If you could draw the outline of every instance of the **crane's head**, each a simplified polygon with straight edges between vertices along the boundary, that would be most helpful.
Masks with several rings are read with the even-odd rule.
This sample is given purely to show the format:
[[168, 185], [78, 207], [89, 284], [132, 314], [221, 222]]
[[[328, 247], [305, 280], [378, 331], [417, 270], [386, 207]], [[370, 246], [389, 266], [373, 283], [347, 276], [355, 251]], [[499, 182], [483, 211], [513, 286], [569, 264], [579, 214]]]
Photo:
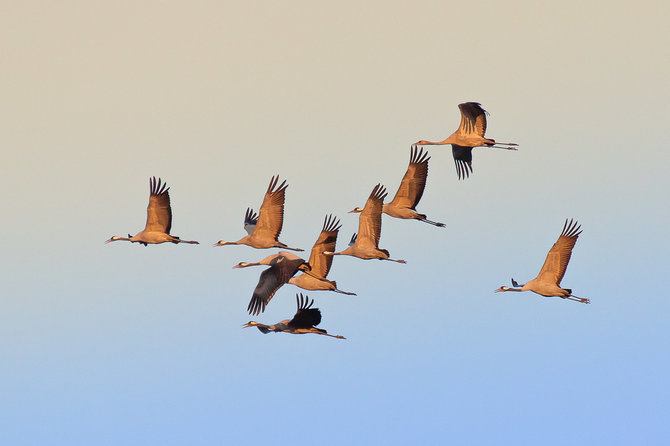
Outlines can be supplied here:
[[108, 243], [121, 240], [128, 241], [132, 241], [131, 239], [132, 237], [129, 233], [128, 238], [117, 236], [113, 236], [109, 239], [104, 242], [107, 243]]
[[357, 207], [347, 213], [359, 213], [363, 211], [363, 208]]
[[233, 243], [222, 240], [220, 240], [213, 245], [214, 246], [222, 246], [226, 245], [233, 244]]
[[509, 287], [505, 286], [501, 286], [501, 287], [493, 291], [496, 292], [500, 292], [509, 291], [512, 289]]
[[308, 272], [312, 270], [311, 266], [306, 262], [302, 264], [297, 268], [301, 271]]
[[233, 266], [233, 269], [240, 268], [248, 267], [254, 265], [248, 262], [239, 262], [237, 265]]

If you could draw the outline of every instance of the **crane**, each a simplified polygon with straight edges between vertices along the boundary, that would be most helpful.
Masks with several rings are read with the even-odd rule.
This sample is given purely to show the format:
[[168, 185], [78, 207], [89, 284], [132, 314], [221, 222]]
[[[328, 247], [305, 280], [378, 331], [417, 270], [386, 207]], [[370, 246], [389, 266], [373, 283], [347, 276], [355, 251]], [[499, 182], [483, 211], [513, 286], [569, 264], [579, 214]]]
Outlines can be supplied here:
[[197, 241], [182, 240], [178, 237], [170, 235], [170, 231], [172, 222], [172, 213], [170, 204], [169, 187], [159, 178], [152, 177], [149, 179], [150, 189], [150, 194], [149, 203], [147, 209], [147, 217], [145, 229], [134, 236], [129, 235], [126, 237], [113, 236], [104, 243], [108, 243], [118, 241], [129, 241], [132, 243], [140, 243], [146, 247], [149, 244], [158, 244], [168, 242], [177, 244], [179, 243], [198, 244]]
[[329, 334], [326, 330], [314, 327], [321, 322], [321, 311], [317, 308], [312, 308], [314, 301], [310, 302], [308, 296], [303, 296], [302, 293], [296, 294], [297, 312], [291, 320], [284, 320], [272, 325], [267, 325], [252, 321], [242, 326], [245, 328], [256, 326], [264, 335], [270, 332], [282, 332], [296, 334], [301, 334], [310, 333], [328, 336], [340, 339], [347, 339], [342, 336]]
[[304, 272], [301, 274], [290, 279], [289, 283], [307, 290], [327, 290], [348, 295], [356, 295], [355, 293], [338, 290], [336, 282], [325, 279], [331, 267], [333, 261], [333, 257], [324, 255], [324, 251], [334, 251], [339, 231], [341, 226], [339, 220], [331, 215], [325, 217], [322, 229], [312, 249], [309, 260], [309, 264], [312, 270], [308, 273]]
[[[382, 212], [395, 218], [408, 219], [415, 219], [439, 227], [445, 227], [444, 223], [435, 222], [427, 219], [425, 214], [419, 214], [416, 210], [416, 206], [419, 202], [423, 194], [425, 188], [428, 172], [428, 164], [429, 156], [416, 146], [412, 146], [410, 154], [410, 163], [393, 200], [383, 205]], [[350, 213], [360, 213], [364, 209], [356, 206]]]
[[434, 142], [423, 140], [417, 142], [416, 145], [441, 145], [452, 144], [452, 153], [455, 163], [457, 172], [459, 179], [467, 178], [472, 171], [472, 148], [480, 146], [510, 150], [518, 150], [515, 143], [497, 143], [495, 140], [483, 137], [487, 129], [486, 111], [482, 108], [480, 103], [474, 102], [459, 103], [459, 107], [461, 115], [461, 121], [457, 130], [444, 140], [439, 142]]
[[249, 234], [236, 242], [219, 240], [214, 246], [235, 245], [247, 245], [258, 249], [273, 248], [274, 247], [296, 251], [305, 251], [302, 249], [289, 247], [283, 243], [278, 241], [278, 237], [281, 232], [283, 223], [285, 196], [285, 191], [288, 186], [285, 180], [277, 187], [279, 176], [277, 175], [272, 177], [260, 208], [258, 216], [254, 213], [252, 209], [248, 208], [245, 215], [244, 226]]
[[268, 256], [258, 262], [241, 262], [232, 268], [242, 268], [251, 266], [266, 265], [271, 266], [262, 272], [247, 309], [250, 314], [256, 315], [264, 311], [266, 306], [279, 288], [285, 284], [299, 271], [309, 272], [311, 269], [310, 265], [303, 259], [292, 253], [285, 251], [280, 251], [279, 253]]
[[573, 295], [571, 289], [561, 288], [560, 283], [564, 275], [571, 256], [573, 248], [581, 232], [581, 226], [575, 221], [566, 219], [562, 232], [557, 241], [550, 250], [540, 272], [536, 278], [524, 284], [518, 284], [512, 277], [511, 281], [514, 288], [503, 286], [496, 290], [496, 292], [515, 291], [520, 292], [529, 290], [546, 297], [550, 297], [554, 296], [587, 304], [591, 301], [586, 298], [581, 298]]
[[378, 247], [381, 230], [381, 217], [383, 201], [387, 194], [385, 189], [381, 184], [377, 184], [373, 189], [359, 217], [359, 229], [358, 234], [354, 234], [349, 247], [340, 252], [325, 251], [324, 255], [328, 256], [337, 255], [348, 255], [364, 259], [374, 259], [387, 260], [399, 263], [406, 263], [406, 260], [396, 260], [389, 258], [389, 251]]

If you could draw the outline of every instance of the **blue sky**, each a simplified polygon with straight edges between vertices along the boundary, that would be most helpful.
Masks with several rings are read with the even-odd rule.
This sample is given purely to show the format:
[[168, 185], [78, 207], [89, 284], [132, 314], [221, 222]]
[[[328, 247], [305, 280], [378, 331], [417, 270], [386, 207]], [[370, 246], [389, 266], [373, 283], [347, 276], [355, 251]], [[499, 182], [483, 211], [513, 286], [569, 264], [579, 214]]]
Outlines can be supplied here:
[[[664, 57], [668, 5], [644, 1], [636, 6], [512, 1], [449, 5], [439, 2], [315, 5], [310, 2], [189, 3], [159, 2], [100, 4], [29, 2], [6, 5], [0, 19], [0, 46], [6, 62], [0, 72], [3, 228], [0, 285], [0, 443], [16, 445], [221, 444], [284, 441], [298, 444], [397, 444], [437, 442], [460, 444], [666, 444], [670, 435], [666, 418], [669, 410], [666, 283], [669, 220], [666, 136], [670, 114], [670, 60]], [[345, 212], [364, 203], [373, 186], [381, 181], [393, 195], [406, 168], [412, 141], [445, 139], [459, 124], [458, 102], [479, 101], [490, 112], [487, 136], [520, 144], [519, 152], [474, 149], [473, 176], [458, 182], [449, 147], [432, 147], [428, 184], [418, 209], [448, 228], [384, 218], [381, 245], [407, 265], [336, 257], [330, 277], [359, 296], [309, 292], [323, 312], [322, 328], [347, 337], [346, 342], [319, 336], [264, 335], [241, 326], [251, 318], [245, 311], [260, 269], [232, 270], [239, 261], [257, 261], [273, 251], [210, 245], [220, 239], [240, 239], [245, 208], [259, 206], [271, 175], [278, 174], [289, 181], [282, 241], [310, 250], [327, 212], [342, 218], [341, 248], [357, 227], [357, 216]], [[567, 218], [578, 219], [583, 228], [562, 284], [593, 303], [589, 306], [525, 293], [492, 293], [512, 277], [521, 282], [534, 278]], [[171, 186], [173, 234], [202, 242], [198, 246], [103, 244], [109, 236], [140, 232], [144, 224], [149, 177], [156, 175]], [[273, 323], [294, 314], [296, 287], [280, 289], [258, 322]]]

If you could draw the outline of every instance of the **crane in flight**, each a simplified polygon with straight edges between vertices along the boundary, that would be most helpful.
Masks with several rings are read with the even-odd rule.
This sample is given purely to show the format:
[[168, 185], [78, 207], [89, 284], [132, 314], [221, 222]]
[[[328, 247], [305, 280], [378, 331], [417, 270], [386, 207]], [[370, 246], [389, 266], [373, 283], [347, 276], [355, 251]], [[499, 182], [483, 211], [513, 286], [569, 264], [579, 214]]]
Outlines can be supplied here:
[[245, 215], [244, 226], [248, 235], [237, 241], [228, 241], [220, 240], [213, 246], [236, 245], [247, 245], [258, 249], [273, 248], [279, 248], [297, 251], [304, 251], [303, 249], [287, 247], [284, 243], [277, 241], [283, 226], [285, 195], [285, 191], [288, 186], [285, 180], [277, 187], [279, 176], [277, 175], [271, 179], [262, 204], [257, 216], [251, 208], [248, 208]]
[[[241, 262], [232, 268], [242, 268], [251, 266], [266, 265], [271, 266], [262, 272], [247, 309], [250, 314], [258, 315], [259, 313], [264, 312], [266, 306], [280, 287], [287, 283], [299, 270], [310, 274], [311, 266], [303, 259], [292, 253], [285, 251], [280, 251], [279, 253], [268, 256], [258, 262]], [[313, 276], [320, 280], [326, 280]]]
[[514, 288], [503, 286], [496, 290], [496, 292], [514, 291], [519, 292], [529, 290], [546, 297], [550, 297], [554, 296], [587, 304], [591, 303], [589, 299], [574, 296], [571, 289], [563, 288], [560, 285], [570, 259], [573, 248], [581, 232], [581, 226], [575, 221], [566, 219], [563, 230], [555, 244], [553, 245], [548, 254], [540, 272], [536, 278], [524, 284], [518, 284], [512, 277], [511, 281]]
[[300, 275], [290, 278], [289, 283], [297, 286], [306, 290], [326, 290], [348, 295], [356, 295], [355, 293], [338, 290], [336, 282], [326, 279], [332, 265], [333, 260], [333, 256], [324, 255], [324, 251], [334, 251], [340, 227], [340, 221], [331, 214], [325, 217], [322, 229], [311, 251], [310, 257], [308, 262], [311, 268], [309, 273], [303, 271]]
[[169, 193], [169, 187], [159, 178], [152, 177], [149, 179], [150, 189], [150, 194], [149, 203], [147, 209], [147, 218], [144, 230], [132, 237], [129, 233], [127, 237], [113, 236], [104, 243], [108, 243], [118, 241], [129, 241], [132, 243], [140, 243], [146, 247], [149, 244], [158, 244], [169, 242], [177, 244], [179, 243], [198, 244], [198, 241], [193, 241], [183, 240], [176, 236], [170, 235], [172, 220], [172, 214]]
[[[408, 219], [415, 219], [439, 227], [445, 227], [445, 223], [435, 222], [427, 219], [426, 214], [420, 214], [415, 210], [423, 194], [425, 188], [428, 172], [428, 160], [431, 158], [420, 148], [413, 146], [410, 153], [410, 163], [393, 200], [389, 203], [383, 204], [382, 212], [395, 218]], [[360, 213], [364, 209], [356, 206], [350, 213]]]
[[327, 256], [340, 255], [348, 255], [364, 259], [372, 259], [387, 260], [399, 263], [406, 263], [406, 260], [400, 260], [390, 259], [389, 250], [378, 248], [381, 230], [381, 216], [383, 205], [383, 201], [387, 194], [386, 189], [381, 184], [377, 184], [373, 189], [359, 217], [359, 229], [358, 234], [354, 234], [348, 248], [340, 252], [326, 251], [323, 254]]
[[452, 144], [452, 153], [455, 163], [457, 172], [459, 179], [466, 179], [472, 171], [472, 148], [482, 146], [510, 150], [518, 150], [515, 143], [497, 143], [495, 140], [484, 137], [487, 126], [486, 111], [482, 108], [480, 103], [474, 102], [459, 103], [459, 107], [461, 115], [461, 121], [458, 129], [443, 141], [435, 142], [423, 140], [419, 141], [414, 145], [441, 145]]
[[252, 321], [249, 322], [242, 327], [246, 328], [256, 326], [262, 333], [266, 334], [270, 332], [282, 332], [296, 334], [303, 334], [310, 333], [328, 336], [340, 339], [347, 339], [342, 336], [329, 334], [326, 330], [314, 327], [321, 322], [321, 311], [317, 308], [312, 308], [314, 301], [310, 302], [308, 296], [303, 296], [301, 292], [300, 295], [296, 294], [297, 311], [293, 318], [289, 320], [284, 320], [272, 325], [267, 325]]

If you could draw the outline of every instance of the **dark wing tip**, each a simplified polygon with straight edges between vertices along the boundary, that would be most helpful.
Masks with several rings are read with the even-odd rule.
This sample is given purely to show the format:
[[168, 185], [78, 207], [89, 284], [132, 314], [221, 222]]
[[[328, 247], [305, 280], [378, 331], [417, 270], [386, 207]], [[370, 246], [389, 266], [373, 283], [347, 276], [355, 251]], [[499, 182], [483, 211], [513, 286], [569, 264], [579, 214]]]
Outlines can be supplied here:
[[169, 190], [166, 183], [162, 181], [160, 177], [158, 179], [154, 176], [150, 178], [150, 195], [160, 195], [167, 194]]
[[338, 231], [341, 227], [341, 225], [339, 219], [331, 214], [327, 214], [329, 215], [326, 215], [322, 229], [322, 231], [327, 232], [334, 232]]
[[570, 220], [566, 219], [564, 225], [563, 230], [561, 234], [562, 236], [571, 237], [578, 237], [582, 233], [581, 226], [577, 221], [571, 218]]
[[385, 187], [379, 183], [373, 188], [373, 189], [369, 197], [371, 199], [383, 200], [387, 197], [387, 192]]

